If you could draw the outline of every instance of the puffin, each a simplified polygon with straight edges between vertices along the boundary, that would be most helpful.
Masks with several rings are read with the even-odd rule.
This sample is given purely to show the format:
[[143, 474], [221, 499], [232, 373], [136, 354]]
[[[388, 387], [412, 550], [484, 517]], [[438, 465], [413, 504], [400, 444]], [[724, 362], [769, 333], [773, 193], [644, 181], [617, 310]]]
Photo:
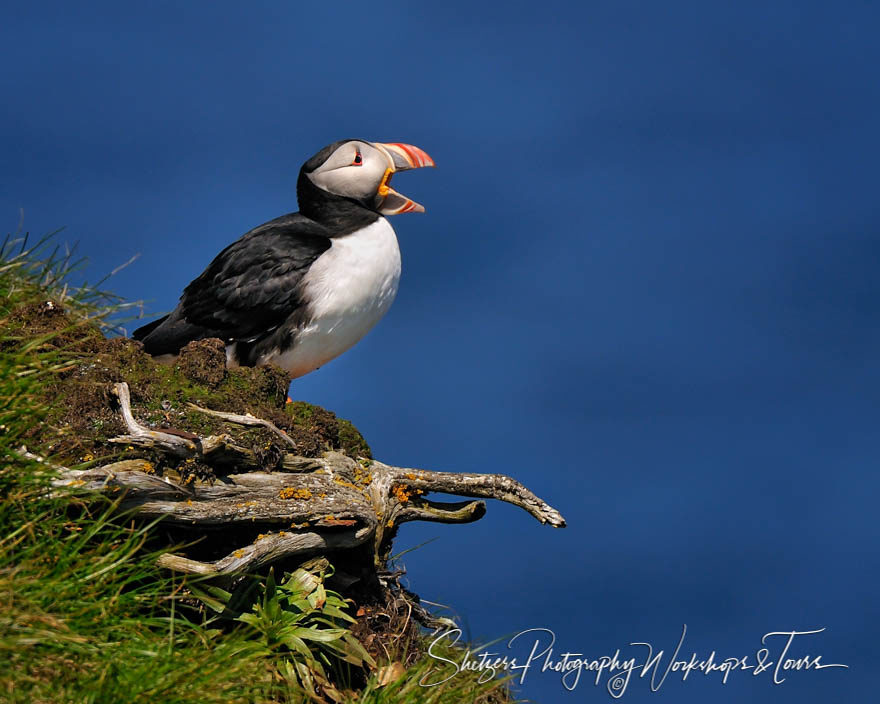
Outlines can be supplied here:
[[174, 311], [134, 331], [132, 335], [158, 361], [173, 362], [182, 348], [191, 341], [217, 337], [225, 343], [227, 367], [277, 365], [295, 379], [315, 370], [352, 347], [387, 313], [397, 293], [402, 262], [396, 234], [386, 216], [425, 211], [424, 207], [389, 187], [393, 173], [436, 165], [429, 155], [418, 147], [402, 143], [384, 143], [353, 139], [338, 141], [323, 148], [301, 166], [296, 188], [299, 211], [281, 216], [256, 227], [222, 250], [201, 274], [186, 286]]

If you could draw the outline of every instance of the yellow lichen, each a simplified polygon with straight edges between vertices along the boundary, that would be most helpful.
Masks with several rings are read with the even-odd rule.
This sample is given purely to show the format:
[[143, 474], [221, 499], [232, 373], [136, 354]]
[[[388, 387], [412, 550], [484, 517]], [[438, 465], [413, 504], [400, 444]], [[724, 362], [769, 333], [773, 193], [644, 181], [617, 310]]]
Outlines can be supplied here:
[[312, 498], [312, 491], [306, 488], [300, 488], [286, 487], [280, 490], [279, 495], [280, 498], [285, 500], [294, 498], [297, 499], [307, 500]]
[[334, 478], [334, 482], [341, 485], [345, 486], [361, 492], [361, 488], [351, 483], [346, 481], [339, 478]]
[[365, 486], [369, 484], [372, 480], [372, 474], [368, 472], [366, 473], [362, 472], [359, 468], [355, 470], [353, 478], [356, 483]]

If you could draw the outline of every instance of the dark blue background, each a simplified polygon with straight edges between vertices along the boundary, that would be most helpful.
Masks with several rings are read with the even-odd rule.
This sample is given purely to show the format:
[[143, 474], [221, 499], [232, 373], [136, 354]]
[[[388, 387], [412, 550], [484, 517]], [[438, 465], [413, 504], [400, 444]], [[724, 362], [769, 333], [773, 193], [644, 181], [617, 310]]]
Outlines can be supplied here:
[[[294, 385], [292, 395], [330, 407], [362, 428], [379, 459], [404, 466], [513, 474], [563, 512], [570, 526], [562, 532], [541, 526], [520, 510], [493, 502], [484, 521], [468, 527], [406, 525], [398, 549], [439, 538], [404, 557], [412, 585], [424, 598], [454, 606], [474, 637], [491, 639], [532, 627], [553, 628], [562, 649], [600, 655], [639, 640], [670, 651], [687, 623], [686, 653], [753, 654], [765, 631], [828, 628], [794, 650], [852, 667], [795, 674], [779, 687], [766, 674], [668, 680], [656, 695], [640, 680], [632, 683], [624, 701], [802, 702], [861, 701], [873, 690], [878, 612], [878, 405], [880, 398], [878, 151], [878, 10], [869, 3], [763, 2], [736, 3], [284, 3], [24, 3], [3, 10], [0, 133], [0, 214], [11, 231], [24, 207], [26, 229], [38, 234], [62, 226], [90, 258], [93, 279], [141, 251], [141, 259], [111, 280], [116, 293], [149, 300], [150, 315], [172, 308], [181, 290], [222, 247], [256, 224], [295, 209], [294, 184], [300, 164], [324, 144], [346, 137], [414, 143], [431, 153], [439, 168], [400, 176], [395, 185], [428, 208], [427, 215], [394, 218], [405, 262], [399, 299], [386, 319], [354, 350]], [[563, 691], [555, 674], [529, 675], [522, 694], [542, 702], [610, 701], [585, 675], [575, 693]]]

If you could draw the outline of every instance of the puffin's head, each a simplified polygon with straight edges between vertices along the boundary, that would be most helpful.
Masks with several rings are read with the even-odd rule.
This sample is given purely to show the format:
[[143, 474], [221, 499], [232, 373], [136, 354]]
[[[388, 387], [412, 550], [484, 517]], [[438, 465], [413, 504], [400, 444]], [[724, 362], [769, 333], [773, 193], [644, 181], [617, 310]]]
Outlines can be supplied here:
[[424, 207], [391, 189], [389, 185], [392, 175], [398, 171], [435, 165], [433, 160], [422, 150], [411, 145], [399, 143], [375, 143], [358, 140], [345, 140], [327, 146], [305, 163], [302, 169], [300, 179], [305, 178], [322, 191], [358, 201], [364, 206], [384, 215], [412, 212], [424, 212]]

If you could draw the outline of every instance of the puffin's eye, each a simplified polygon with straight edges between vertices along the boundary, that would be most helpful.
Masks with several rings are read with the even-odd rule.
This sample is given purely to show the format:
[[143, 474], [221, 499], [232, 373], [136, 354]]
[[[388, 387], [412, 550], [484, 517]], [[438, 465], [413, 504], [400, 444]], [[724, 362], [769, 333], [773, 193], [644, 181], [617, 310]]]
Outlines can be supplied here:
[[363, 161], [361, 153], [359, 149], [356, 150], [356, 155], [353, 160], [352, 165], [356, 165], [358, 166], [362, 165]]

